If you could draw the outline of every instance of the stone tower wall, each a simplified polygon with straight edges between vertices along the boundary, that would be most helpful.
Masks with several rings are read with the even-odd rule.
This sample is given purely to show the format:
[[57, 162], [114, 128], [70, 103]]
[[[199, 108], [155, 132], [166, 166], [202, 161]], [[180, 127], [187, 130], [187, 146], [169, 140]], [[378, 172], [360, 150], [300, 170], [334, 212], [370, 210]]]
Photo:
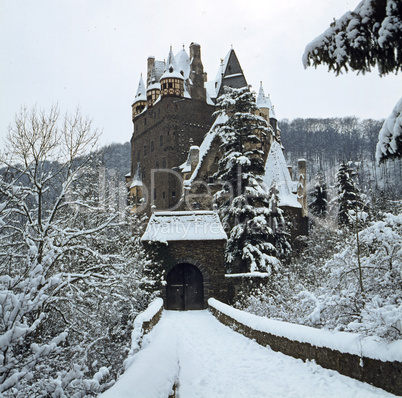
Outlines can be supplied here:
[[[191, 145], [200, 145], [204, 136], [209, 130], [213, 122], [212, 114], [215, 108], [205, 103], [205, 101], [174, 97], [165, 97], [157, 102], [153, 107], [146, 110], [134, 119], [134, 130], [131, 141], [131, 162], [133, 166], [140, 162], [143, 172], [144, 191], [148, 204], [148, 211], [151, 201], [159, 209], [169, 209], [177, 204], [181, 196], [182, 189], [181, 174], [175, 172], [171, 169], [178, 166], [186, 161], [188, 151]], [[152, 175], [154, 184], [150, 184]], [[135, 170], [131, 170], [132, 176]], [[170, 169], [163, 171], [161, 169]]]

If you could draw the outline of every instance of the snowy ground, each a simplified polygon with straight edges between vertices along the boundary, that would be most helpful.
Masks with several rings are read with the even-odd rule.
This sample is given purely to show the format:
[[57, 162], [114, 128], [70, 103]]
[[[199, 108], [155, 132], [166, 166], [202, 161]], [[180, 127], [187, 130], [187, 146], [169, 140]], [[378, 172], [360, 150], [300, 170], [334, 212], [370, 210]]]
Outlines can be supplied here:
[[254, 397], [309, 398], [388, 397], [395, 396], [382, 390], [322, 368], [311, 362], [307, 363], [275, 352], [268, 348], [263, 347], [221, 324], [206, 310], [181, 312], [164, 311], [161, 320], [145, 339], [143, 349], [135, 355], [132, 365], [112, 388], [99, 397], [104, 398], [124, 398], [128, 397], [155, 398], [167, 398], [171, 392], [171, 387], [175, 382], [178, 386], [176, 397], [184, 398], [203, 397], [207, 398], [224, 397]]

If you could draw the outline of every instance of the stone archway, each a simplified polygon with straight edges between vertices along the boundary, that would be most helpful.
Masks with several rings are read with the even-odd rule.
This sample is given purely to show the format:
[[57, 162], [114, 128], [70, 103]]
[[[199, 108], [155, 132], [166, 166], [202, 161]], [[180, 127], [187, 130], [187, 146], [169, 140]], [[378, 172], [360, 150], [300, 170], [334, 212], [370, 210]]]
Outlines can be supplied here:
[[168, 310], [199, 310], [204, 309], [204, 282], [202, 273], [197, 267], [189, 263], [180, 263], [173, 267], [168, 273], [166, 279], [166, 301], [165, 308]]

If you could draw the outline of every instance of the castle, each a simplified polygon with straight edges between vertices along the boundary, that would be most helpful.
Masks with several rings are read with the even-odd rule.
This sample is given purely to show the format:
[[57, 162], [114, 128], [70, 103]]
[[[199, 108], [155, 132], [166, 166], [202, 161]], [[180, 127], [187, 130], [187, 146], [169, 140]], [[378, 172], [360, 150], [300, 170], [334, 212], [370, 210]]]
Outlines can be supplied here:
[[[219, 143], [213, 128], [216, 99], [223, 94], [225, 86], [240, 88], [248, 85], [239, 61], [233, 47], [222, 61], [215, 79], [208, 82], [201, 58], [201, 48], [199, 44], [191, 43], [188, 55], [184, 47], [175, 56], [171, 47], [166, 61], [160, 61], [151, 56], [147, 59], [146, 84], [141, 76], [132, 108], [132, 118], [134, 129], [131, 140], [131, 171], [126, 176], [130, 205], [133, 212], [145, 211], [149, 214], [152, 208], [158, 210], [196, 210], [212, 208], [213, 196], [217, 188], [214, 176], [220, 156]], [[291, 171], [286, 165], [280, 140], [280, 132], [272, 103], [268, 95], [266, 97], [261, 83], [257, 98], [258, 114], [268, 121], [274, 133], [263, 141], [262, 146], [266, 168], [264, 180], [269, 187], [274, 180], [277, 185], [280, 199], [280, 205], [294, 224], [294, 235], [306, 233], [307, 210], [305, 180], [306, 166], [304, 161], [299, 161], [298, 181], [291, 181]]]
[[[165, 278], [161, 293], [167, 309], [186, 310], [206, 308], [208, 298], [213, 297], [229, 303], [235, 299], [237, 292], [250, 283], [258, 283], [269, 275], [225, 274], [224, 255], [227, 238], [216, 211], [213, 198], [219, 187], [219, 183], [214, 176], [222, 155], [216, 126], [219, 121], [214, 116], [217, 98], [223, 94], [226, 86], [234, 88], [249, 87], [233, 47], [222, 61], [215, 80], [209, 81], [202, 65], [200, 44], [191, 43], [188, 54], [184, 48], [175, 56], [171, 47], [166, 61], [159, 61], [152, 57], [148, 57], [146, 84], [141, 76], [132, 108], [132, 117], [134, 128], [131, 140], [131, 171], [126, 176], [126, 182], [129, 193], [129, 204], [132, 212], [152, 214], [142, 238], [143, 242], [159, 248], [159, 257], [163, 263]], [[267, 191], [274, 182], [278, 190], [279, 204], [291, 228], [292, 238], [307, 233], [306, 167], [305, 160], [300, 160], [297, 181], [291, 181], [292, 170], [287, 165], [284, 157], [279, 128], [273, 107], [261, 84], [256, 101], [258, 115], [269, 123], [271, 134], [260, 138], [259, 149], [265, 165], [263, 184]], [[246, 142], [245, 146], [255, 144]]]

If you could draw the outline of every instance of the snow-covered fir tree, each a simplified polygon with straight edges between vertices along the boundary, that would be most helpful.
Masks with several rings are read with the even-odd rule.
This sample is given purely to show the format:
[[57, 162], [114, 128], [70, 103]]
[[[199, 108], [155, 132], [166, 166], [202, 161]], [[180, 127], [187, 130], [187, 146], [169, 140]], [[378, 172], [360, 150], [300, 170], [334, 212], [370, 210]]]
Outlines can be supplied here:
[[325, 217], [328, 213], [328, 196], [327, 187], [322, 175], [320, 176], [316, 184], [315, 184], [313, 196], [314, 197], [313, 201], [309, 204], [309, 208], [313, 214], [318, 217]]
[[227, 121], [218, 126], [218, 134], [221, 140], [222, 157], [219, 162], [216, 176], [223, 188], [216, 193], [215, 198], [220, 206], [220, 214], [223, 222], [228, 232], [228, 243], [226, 252], [227, 272], [247, 272], [260, 271], [269, 273], [278, 268], [279, 260], [288, 254], [290, 247], [285, 234], [282, 230], [284, 223], [281, 210], [277, 207], [278, 197], [273, 186], [268, 194], [262, 187], [262, 177], [264, 170], [263, 158], [264, 154], [260, 148], [262, 140], [267, 140], [269, 134], [274, 134], [266, 120], [254, 114], [256, 107], [255, 94], [247, 88], [227, 88], [226, 93], [218, 99], [219, 110], [218, 115], [228, 115]]
[[283, 212], [277, 205], [279, 200], [276, 188], [274, 184], [270, 189], [268, 195], [259, 186], [253, 187], [246, 187], [244, 195], [240, 195], [235, 198], [229, 207], [227, 217], [229, 222], [234, 224], [233, 228], [230, 230], [226, 252], [226, 259], [229, 272], [236, 270], [242, 270], [246, 272], [253, 272], [257, 271], [271, 274], [277, 272], [280, 266], [280, 260], [285, 258], [290, 252], [290, 246], [287, 239], [288, 235], [284, 231], [285, 222], [283, 216]]
[[338, 219], [339, 225], [348, 226], [353, 225], [353, 214], [361, 210], [363, 205], [359, 190], [354, 180], [356, 173], [348, 163], [343, 162], [340, 167], [336, 175], [337, 181], [337, 186], [338, 194], [336, 199], [338, 206]]
[[[402, 41], [400, 40], [402, 32], [402, 2], [394, 0], [362, 0], [353, 12], [348, 12], [338, 19], [331, 23], [328, 29], [306, 46], [303, 61], [305, 68], [311, 65], [316, 66], [325, 64], [338, 75], [344, 70], [348, 71], [349, 66], [352, 71], [364, 72], [370, 72], [372, 67], [377, 66], [381, 77], [390, 73], [397, 73], [402, 70]], [[395, 106], [394, 110], [385, 122], [379, 135], [376, 156], [378, 162], [402, 156], [402, 98]]]
[[[240, 308], [259, 315], [316, 327], [355, 332], [389, 340], [399, 340], [402, 336], [402, 245], [402, 201], [393, 201], [388, 203], [388, 208], [392, 208], [392, 213], [378, 213], [376, 220], [368, 222], [359, 232], [360, 254], [357, 250], [357, 236], [352, 230], [346, 229], [339, 230], [332, 227], [328, 219], [312, 225], [308, 239], [308, 245], [302, 255], [291, 264], [290, 270], [281, 281], [281, 288], [278, 294], [272, 294], [272, 289], [262, 286], [253, 289], [250, 294], [241, 298], [237, 304]], [[360, 286], [359, 279], [360, 269], [363, 269], [362, 277], [363, 291]]]

